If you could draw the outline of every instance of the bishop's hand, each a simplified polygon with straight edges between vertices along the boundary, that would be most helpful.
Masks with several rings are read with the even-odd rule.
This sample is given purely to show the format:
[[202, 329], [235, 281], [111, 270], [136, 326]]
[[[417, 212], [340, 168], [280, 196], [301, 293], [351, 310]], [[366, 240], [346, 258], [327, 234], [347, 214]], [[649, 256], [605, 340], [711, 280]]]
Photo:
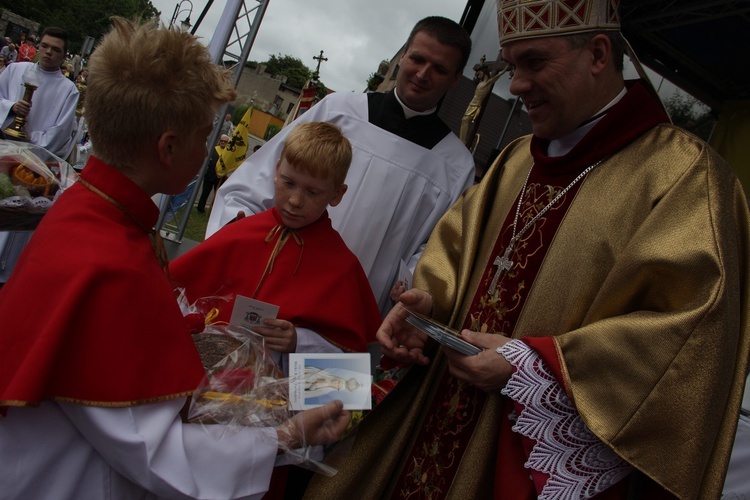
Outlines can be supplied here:
[[483, 349], [478, 355], [468, 356], [448, 348], [442, 349], [448, 360], [450, 373], [454, 376], [469, 383], [486, 392], [490, 393], [499, 391], [504, 388], [513, 372], [513, 367], [503, 356], [497, 353], [496, 349], [512, 340], [500, 334], [488, 334], [463, 330], [460, 337], [466, 341]]
[[380, 342], [384, 355], [403, 363], [415, 363], [423, 365], [429, 364], [429, 359], [422, 353], [428, 339], [425, 334], [406, 322], [409, 312], [404, 308], [407, 307], [411, 310], [428, 316], [432, 309], [432, 297], [425, 291], [414, 288], [403, 293], [399, 297], [399, 302], [387, 315], [376, 334], [376, 338]]

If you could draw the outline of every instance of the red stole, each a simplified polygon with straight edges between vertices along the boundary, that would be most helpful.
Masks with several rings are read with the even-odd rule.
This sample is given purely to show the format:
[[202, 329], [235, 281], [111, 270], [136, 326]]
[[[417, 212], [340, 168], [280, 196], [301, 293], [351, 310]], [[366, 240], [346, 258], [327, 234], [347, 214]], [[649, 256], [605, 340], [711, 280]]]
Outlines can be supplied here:
[[326, 213], [318, 221], [296, 231], [304, 245], [298, 244], [294, 237], [290, 237], [275, 257], [272, 269], [264, 278], [264, 273], [280, 234], [266, 241], [269, 232], [282, 222], [275, 207], [259, 214], [245, 218], [226, 226], [207, 240], [174, 261], [169, 267], [175, 286], [183, 286], [190, 301], [214, 295], [232, 294], [232, 298], [219, 314], [218, 321], [229, 321], [236, 294], [252, 297], [257, 288], [256, 299], [280, 306], [278, 317], [292, 322], [297, 327], [308, 328], [344, 350], [362, 352], [367, 351], [367, 343], [373, 341], [381, 319], [369, 282], [357, 259], [333, 228]]
[[12, 276], [0, 293], [0, 316], [4, 320], [0, 333], [0, 406], [32, 406], [47, 399], [99, 406], [120, 407], [159, 401], [191, 394], [204, 375], [203, 368], [169, 283], [159, 265], [147, 233], [141, 227], [151, 228], [158, 218], [158, 209], [141, 189], [117, 170], [92, 157], [83, 172], [84, 179], [119, 203], [139, 221], [141, 228], [129, 216], [82, 185], [74, 185], [64, 193], [45, 216], [22, 255]]
[[[583, 170], [600, 160], [614, 154], [655, 125], [668, 121], [659, 104], [653, 100], [641, 82], [628, 82], [629, 91], [565, 157], [554, 158], [546, 157], [548, 141], [532, 137], [531, 148], [534, 164], [520, 208], [516, 234]], [[394, 491], [394, 496], [407, 497], [415, 492], [429, 490], [435, 493], [430, 498], [443, 498], [447, 495], [463, 454], [475, 428], [487, 394], [454, 378], [446, 369], [430, 409]], [[515, 246], [510, 258], [516, 265], [499, 280], [495, 293], [489, 294], [488, 290], [497, 269], [492, 258], [487, 264], [462, 327], [475, 331], [494, 332], [511, 336], [530, 289], [543, 262], [546, 251], [584, 179], [582, 179], [525, 232]], [[522, 468], [531, 443], [523, 443], [520, 436], [510, 430], [511, 422], [506, 418], [502, 420], [497, 470], [496, 497], [505, 499], [533, 497], [538, 493], [529, 479], [530, 470]], [[491, 255], [501, 256], [512, 238], [516, 203], [508, 214]], [[546, 349], [544, 358], [563, 384], [560, 367], [553, 350]], [[508, 402], [505, 407], [509, 412], [513, 405]], [[543, 485], [546, 477], [536, 478]], [[422, 483], [422, 477], [427, 477], [427, 484]], [[605, 162], [598, 168], [607, 168]], [[417, 474], [417, 469], [427, 475]]]

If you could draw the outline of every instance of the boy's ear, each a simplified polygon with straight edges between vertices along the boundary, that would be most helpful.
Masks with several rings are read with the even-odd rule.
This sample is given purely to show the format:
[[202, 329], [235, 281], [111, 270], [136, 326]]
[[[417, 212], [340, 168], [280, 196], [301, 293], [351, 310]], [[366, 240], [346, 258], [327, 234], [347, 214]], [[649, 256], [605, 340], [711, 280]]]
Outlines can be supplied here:
[[179, 143], [177, 135], [174, 131], [166, 131], [159, 137], [157, 145], [159, 159], [161, 163], [169, 167], [170, 167], [174, 164], [176, 155], [179, 147]]
[[348, 188], [347, 184], [343, 184], [337, 188], [334, 196], [329, 202], [329, 206], [333, 207], [337, 206], [341, 201]]

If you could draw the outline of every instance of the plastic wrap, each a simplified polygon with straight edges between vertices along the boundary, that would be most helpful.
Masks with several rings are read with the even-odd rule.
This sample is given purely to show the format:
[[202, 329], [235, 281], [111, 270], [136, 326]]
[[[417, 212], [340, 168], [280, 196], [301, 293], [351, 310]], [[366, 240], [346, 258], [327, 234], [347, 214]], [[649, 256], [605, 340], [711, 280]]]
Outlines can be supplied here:
[[63, 191], [75, 182], [77, 175], [69, 164], [45, 149], [32, 144], [5, 140], [0, 140], [0, 230], [30, 230], [35, 228], [43, 216]]
[[217, 326], [208, 325], [200, 334], [193, 335], [207, 374], [199, 387], [194, 393], [188, 416], [190, 421], [229, 426], [266, 426], [275, 427], [287, 421], [292, 415], [288, 407], [288, 381], [276, 367], [265, 348], [262, 337], [246, 329], [227, 325]]
[[334, 475], [336, 470], [320, 461], [323, 455], [320, 445], [332, 442], [340, 436], [346, 425], [343, 415], [349, 420], [349, 412], [331, 406], [300, 412], [289, 410], [289, 381], [277, 367], [264, 343], [263, 337], [243, 327], [212, 323], [217, 311], [229, 302], [229, 297], [205, 297], [189, 305], [182, 291], [178, 290], [178, 302], [191, 327], [191, 334], [207, 374], [194, 392], [188, 411], [188, 421], [205, 425], [223, 425], [225, 439], [242, 427], [274, 427], [278, 436], [279, 447], [284, 453], [277, 458], [278, 464], [293, 464], [328, 475]]

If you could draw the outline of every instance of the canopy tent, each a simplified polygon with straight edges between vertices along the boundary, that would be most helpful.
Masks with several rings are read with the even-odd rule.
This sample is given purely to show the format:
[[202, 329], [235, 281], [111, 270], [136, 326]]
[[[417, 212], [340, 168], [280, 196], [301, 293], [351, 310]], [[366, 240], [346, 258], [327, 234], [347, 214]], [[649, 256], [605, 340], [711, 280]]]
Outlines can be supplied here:
[[711, 144], [733, 167], [742, 181], [746, 192], [750, 193], [750, 47], [748, 36], [750, 32], [750, 2], [746, 0], [680, 0], [621, 0], [621, 11], [623, 31], [642, 63], [711, 107], [720, 116]]

